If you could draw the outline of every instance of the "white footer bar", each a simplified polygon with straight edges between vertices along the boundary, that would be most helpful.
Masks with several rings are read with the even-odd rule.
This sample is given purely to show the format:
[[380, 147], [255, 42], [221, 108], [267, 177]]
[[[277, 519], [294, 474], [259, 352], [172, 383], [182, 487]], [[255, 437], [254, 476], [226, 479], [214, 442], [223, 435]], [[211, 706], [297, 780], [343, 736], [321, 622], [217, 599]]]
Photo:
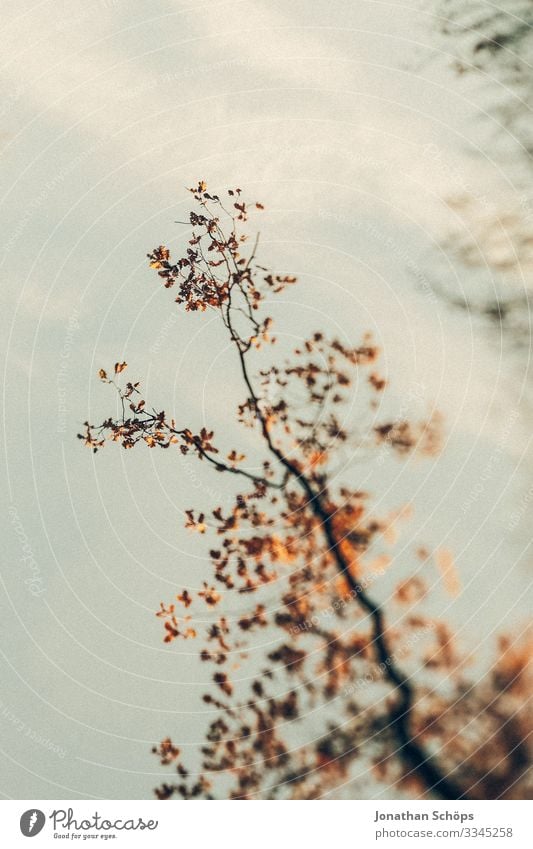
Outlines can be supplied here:
[[20, 801], [0, 801], [0, 845], [8, 847], [21, 846], [45, 847], [69, 844], [126, 847], [182, 847], [191, 849], [301, 849], [353, 849], [372, 847], [455, 847], [507, 847], [511, 849], [531, 849], [533, 845], [533, 830], [530, 825], [533, 803], [526, 801], [430, 802], [354, 801], [267, 802], [250, 801], [237, 806], [231, 801], [196, 802], [121, 800], [81, 801], [28, 800]]

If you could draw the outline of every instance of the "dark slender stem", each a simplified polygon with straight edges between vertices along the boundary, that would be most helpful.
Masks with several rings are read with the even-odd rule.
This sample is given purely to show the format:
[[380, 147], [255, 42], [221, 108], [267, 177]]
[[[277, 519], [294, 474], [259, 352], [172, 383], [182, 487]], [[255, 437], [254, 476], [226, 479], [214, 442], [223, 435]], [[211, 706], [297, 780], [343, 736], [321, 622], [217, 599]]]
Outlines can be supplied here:
[[398, 701], [391, 714], [392, 731], [399, 745], [398, 754], [407, 766], [422, 779], [428, 789], [442, 798], [451, 800], [466, 797], [464, 791], [451, 779], [445, 775], [419, 742], [410, 733], [410, 722], [414, 701], [414, 690], [407, 676], [395, 663], [387, 639], [383, 612], [377, 602], [373, 601], [351, 574], [348, 562], [342, 552], [334, 529], [331, 514], [323, 504], [319, 494], [315, 492], [310, 482], [273, 442], [247, 368], [246, 353], [238, 342], [239, 338], [232, 326], [229, 309], [226, 313], [226, 322], [237, 348], [242, 375], [261, 426], [262, 434], [270, 452], [296, 481], [306, 494], [310, 508], [319, 520], [330, 551], [339, 572], [347, 582], [354, 597], [369, 616], [372, 622], [373, 642], [377, 661], [383, 665], [385, 679], [394, 686], [398, 694]]

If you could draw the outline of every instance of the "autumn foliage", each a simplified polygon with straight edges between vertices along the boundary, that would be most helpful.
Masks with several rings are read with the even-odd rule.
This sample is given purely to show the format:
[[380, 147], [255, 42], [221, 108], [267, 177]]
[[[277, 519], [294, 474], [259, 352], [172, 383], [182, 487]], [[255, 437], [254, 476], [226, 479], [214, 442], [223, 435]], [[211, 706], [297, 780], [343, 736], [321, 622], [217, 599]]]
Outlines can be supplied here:
[[[265, 299], [297, 284], [294, 275], [269, 271], [257, 263], [258, 238], [249, 244], [246, 232], [248, 217], [262, 212], [262, 204], [246, 204], [239, 189], [229, 190], [222, 199], [201, 182], [191, 192], [194, 203], [189, 244], [178, 259], [162, 244], [148, 254], [149, 264], [179, 308], [194, 312], [216, 311], [232, 344], [244, 394], [236, 413], [235, 448], [222, 452], [212, 429], [196, 431], [144, 400], [139, 382], [124, 381], [125, 361], [98, 375], [118, 393], [122, 414], [93, 426], [88, 421], [80, 438], [95, 452], [111, 441], [129, 450], [138, 444], [192, 456], [239, 484], [231, 505], [186, 505], [186, 526], [210, 550], [211, 574], [199, 589], [177, 587], [174, 600], [161, 603], [156, 615], [162, 623], [164, 642], [197, 641], [200, 661], [211, 669], [211, 686], [202, 698], [212, 713], [198, 761], [190, 765], [169, 736], [153, 750], [172, 774], [156, 792], [158, 798], [313, 798], [342, 795], [342, 787], [370, 773], [394, 795], [459, 799], [527, 796], [528, 717], [523, 707], [528, 686], [527, 646], [503, 642], [491, 672], [474, 685], [468, 676], [469, 666], [447, 624], [424, 614], [425, 583], [418, 575], [399, 581], [386, 611], [376, 600], [381, 575], [392, 568], [389, 557], [372, 553], [400, 516], [375, 517], [367, 494], [337, 473], [342, 452], [357, 442], [358, 450], [433, 453], [439, 448], [436, 422], [376, 421], [377, 400], [386, 387], [379, 372], [378, 351], [369, 336], [352, 347], [317, 330], [281, 362], [272, 355], [276, 340], [272, 319], [263, 313]], [[239, 426], [254, 429], [263, 458], [249, 467], [239, 445]], [[371, 414], [350, 425], [344, 412], [357, 388]], [[450, 554], [436, 555], [451, 591], [456, 585]], [[268, 634], [261, 664], [251, 648]], [[233, 676], [236, 658], [246, 668], [245, 683]], [[236, 596], [244, 613], [227, 613]]]

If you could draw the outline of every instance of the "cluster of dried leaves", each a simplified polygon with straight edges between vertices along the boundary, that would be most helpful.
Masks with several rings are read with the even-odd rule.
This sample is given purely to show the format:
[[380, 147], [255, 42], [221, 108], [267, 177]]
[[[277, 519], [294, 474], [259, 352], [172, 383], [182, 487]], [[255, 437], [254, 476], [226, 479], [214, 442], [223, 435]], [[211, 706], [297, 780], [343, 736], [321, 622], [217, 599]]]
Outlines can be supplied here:
[[[177, 775], [157, 789], [157, 798], [319, 798], [371, 769], [376, 779], [415, 795], [432, 794], [446, 798], [523, 794], [526, 780], [516, 767], [525, 757], [525, 718], [515, 707], [522, 703], [527, 672], [512, 647], [503, 653], [492, 678], [472, 689], [466, 682], [463, 662], [445, 625], [423, 615], [417, 606], [426, 593], [420, 577], [399, 583], [388, 613], [373, 599], [366, 553], [389, 524], [370, 515], [366, 493], [341, 483], [333, 472], [336, 455], [356, 436], [358, 446], [386, 445], [401, 454], [420, 448], [433, 453], [438, 440], [433, 427], [400, 421], [372, 423], [366, 432], [347, 427], [342, 411], [353, 399], [355, 383], [367, 385], [372, 409], [386, 384], [375, 369], [378, 352], [369, 337], [353, 348], [317, 332], [299, 346], [285, 364], [270, 365], [252, 376], [249, 356], [275, 343], [271, 319], [260, 314], [264, 298], [296, 282], [292, 274], [275, 275], [255, 263], [257, 243], [246, 253], [246, 236], [240, 230], [252, 208], [242, 200], [240, 189], [230, 190], [224, 202], [202, 182], [192, 192], [197, 209], [189, 214], [192, 233], [185, 255], [173, 261], [169, 249], [161, 245], [147, 256], [166, 288], [175, 288], [177, 303], [192, 311], [217, 310], [233, 346], [246, 395], [236, 414], [239, 422], [256, 430], [264, 453], [259, 473], [247, 467], [241, 450], [220, 451], [213, 431], [195, 432], [142, 400], [138, 383], [118, 383], [126, 363], [116, 363], [112, 379], [101, 369], [99, 379], [114, 386], [120, 399], [123, 415], [86, 428], [80, 438], [96, 452], [109, 440], [130, 449], [138, 443], [193, 455], [242, 483], [231, 507], [186, 511], [186, 527], [211, 539], [212, 576], [199, 591], [183, 588], [170, 605], [162, 603], [156, 615], [164, 622], [164, 641], [200, 639], [200, 661], [212, 667], [212, 685], [203, 700], [214, 713], [201, 752], [202, 769], [191, 772], [170, 737], [153, 750], [164, 765], [174, 765]], [[266, 627], [272, 631], [265, 663], [242, 684], [233, 680], [235, 662], [245, 663], [246, 650]], [[235, 594], [245, 601], [249, 593], [255, 596], [244, 614], [232, 617], [224, 613], [225, 600]], [[416, 685], [403, 666], [414, 656], [421, 680]], [[278, 592], [275, 604], [266, 605], [261, 594], [273, 584]], [[298, 742], [298, 729], [308, 721], [313, 727], [306, 741]], [[200, 635], [194, 617], [205, 622]]]

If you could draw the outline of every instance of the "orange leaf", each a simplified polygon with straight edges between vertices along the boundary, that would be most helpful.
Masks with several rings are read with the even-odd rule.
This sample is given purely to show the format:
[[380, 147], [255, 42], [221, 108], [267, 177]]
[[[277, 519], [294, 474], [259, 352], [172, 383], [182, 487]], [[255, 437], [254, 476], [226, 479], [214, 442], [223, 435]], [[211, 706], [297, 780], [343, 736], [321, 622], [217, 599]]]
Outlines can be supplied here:
[[452, 596], [457, 596], [460, 592], [461, 588], [461, 584], [458, 572], [451, 552], [447, 549], [439, 549], [435, 554], [436, 563], [441, 575], [445, 589]]

